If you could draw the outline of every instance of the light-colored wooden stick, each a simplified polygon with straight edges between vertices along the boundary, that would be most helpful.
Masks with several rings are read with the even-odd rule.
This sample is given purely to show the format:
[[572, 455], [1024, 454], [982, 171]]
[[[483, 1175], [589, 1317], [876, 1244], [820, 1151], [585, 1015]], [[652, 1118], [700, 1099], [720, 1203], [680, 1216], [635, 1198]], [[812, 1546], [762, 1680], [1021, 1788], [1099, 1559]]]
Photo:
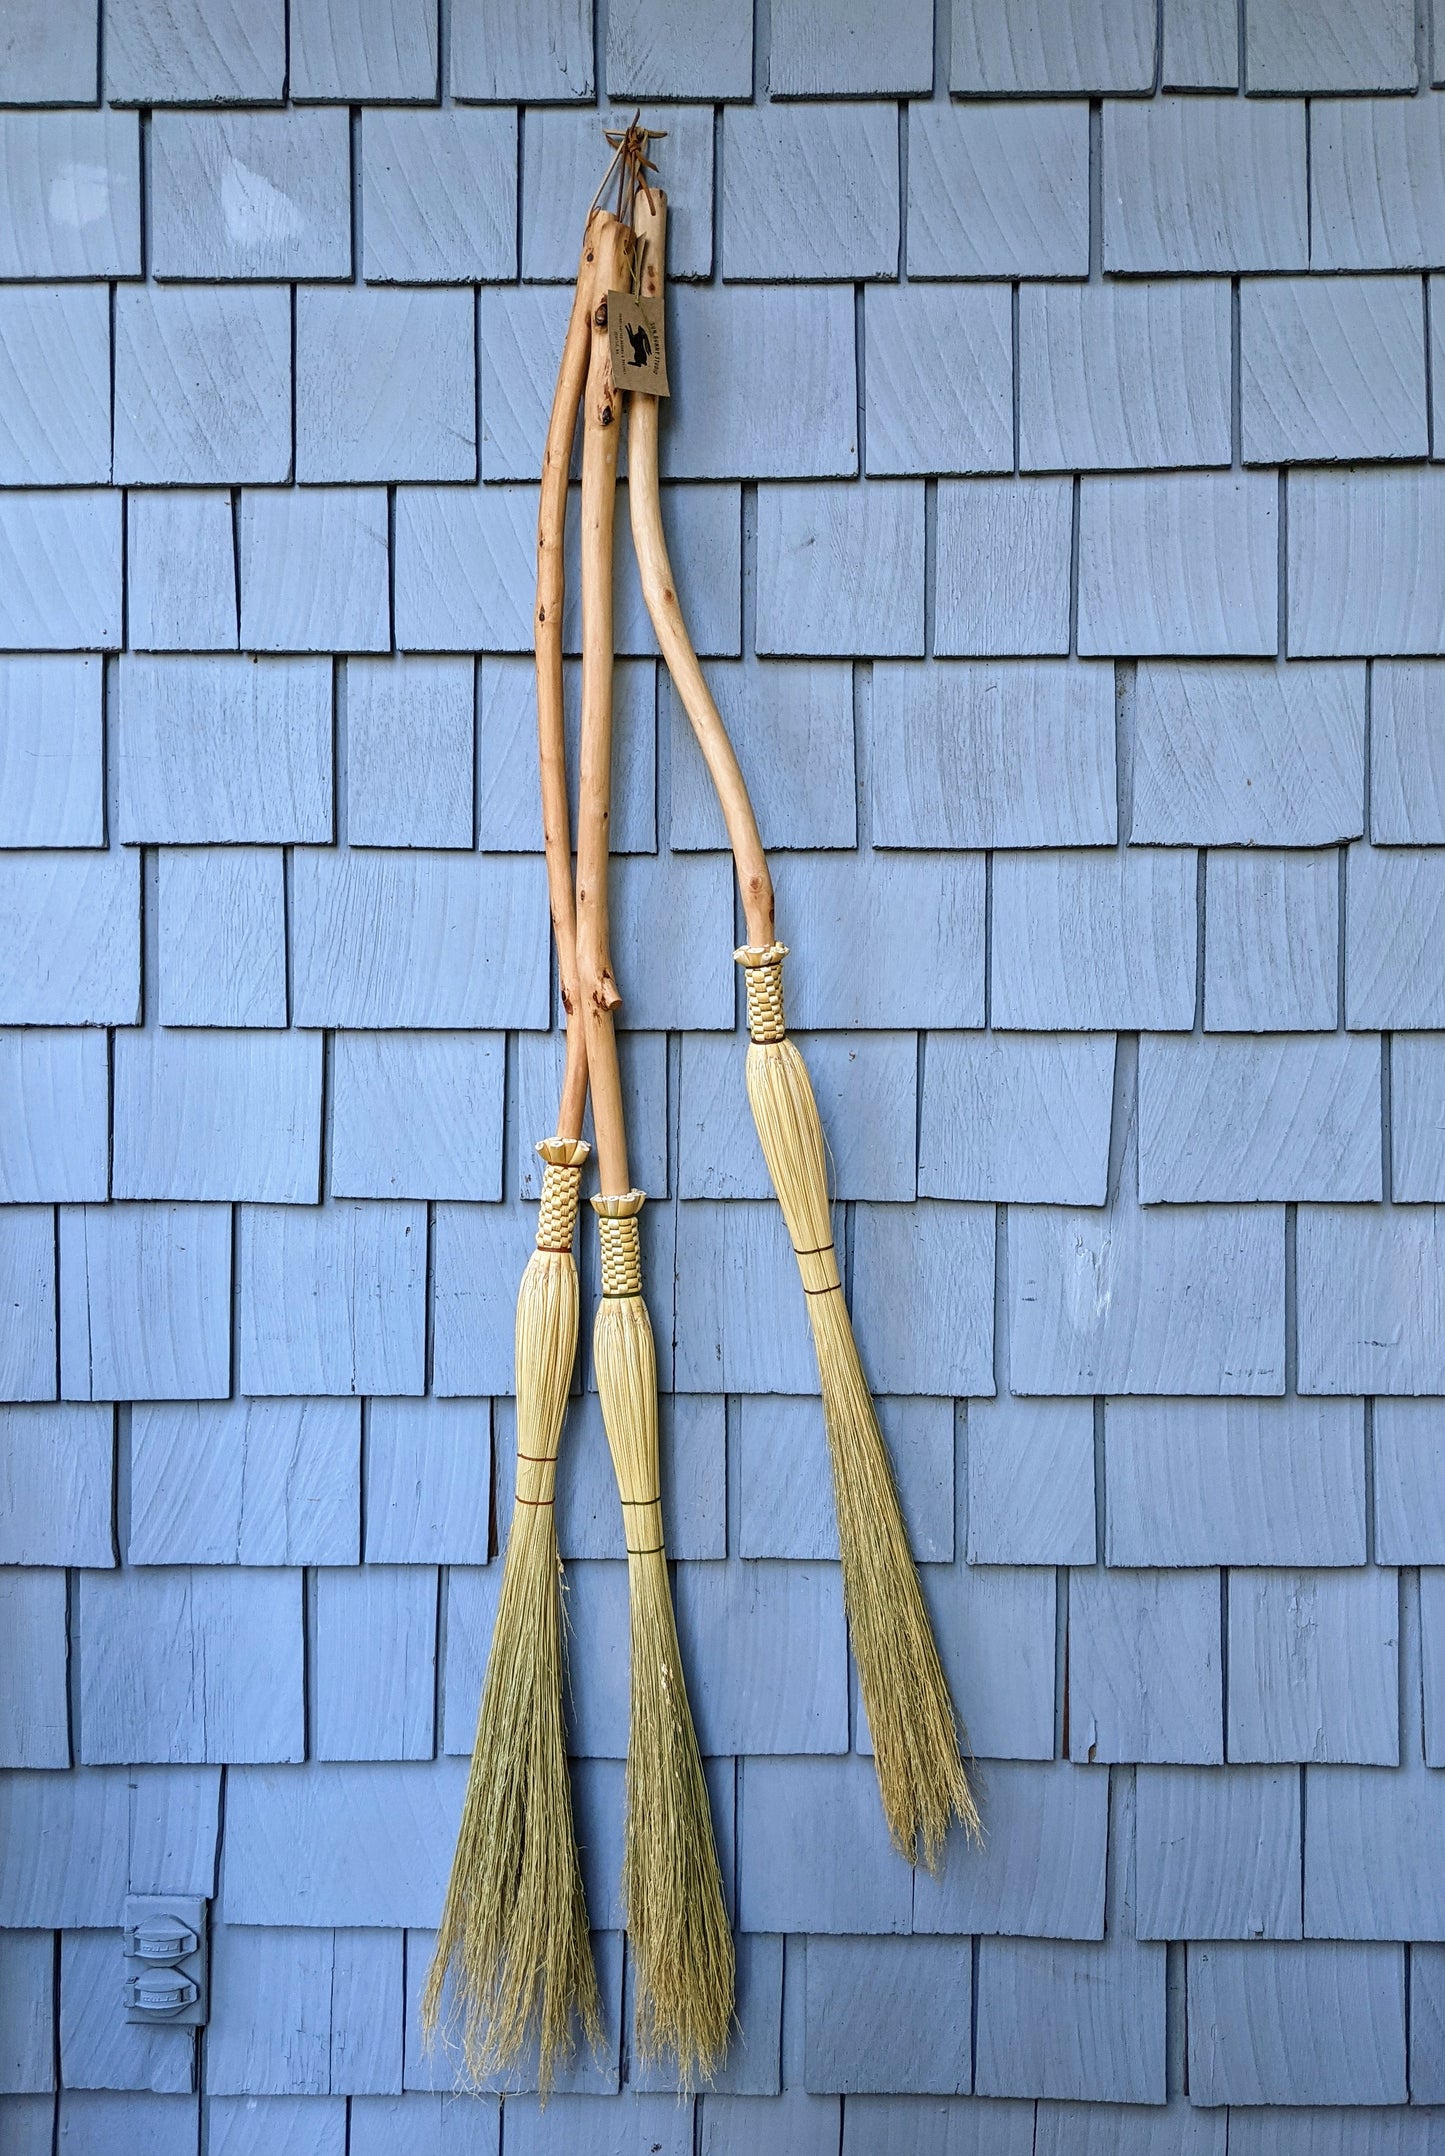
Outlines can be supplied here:
[[[750, 946], [767, 947], [774, 942], [774, 888], [748, 792], [738, 761], [701, 669], [680, 608], [662, 524], [658, 466], [658, 398], [633, 391], [629, 415], [629, 502], [633, 537], [642, 588], [661, 651], [711, 774], [732, 848]], [[639, 191], [634, 210], [634, 226], [642, 252], [642, 292], [656, 298], [662, 293], [666, 234], [666, 194], [653, 187], [649, 196]]]

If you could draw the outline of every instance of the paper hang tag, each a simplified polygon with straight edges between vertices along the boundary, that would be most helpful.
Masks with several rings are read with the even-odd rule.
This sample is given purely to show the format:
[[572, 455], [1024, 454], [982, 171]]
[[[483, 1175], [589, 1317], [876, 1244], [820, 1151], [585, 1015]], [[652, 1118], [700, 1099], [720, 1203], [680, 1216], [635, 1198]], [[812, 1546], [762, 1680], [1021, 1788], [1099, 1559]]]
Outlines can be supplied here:
[[661, 396], [669, 395], [666, 365], [662, 304], [656, 299], [642, 297], [618, 290], [607, 294], [608, 323], [612, 372], [618, 388]]

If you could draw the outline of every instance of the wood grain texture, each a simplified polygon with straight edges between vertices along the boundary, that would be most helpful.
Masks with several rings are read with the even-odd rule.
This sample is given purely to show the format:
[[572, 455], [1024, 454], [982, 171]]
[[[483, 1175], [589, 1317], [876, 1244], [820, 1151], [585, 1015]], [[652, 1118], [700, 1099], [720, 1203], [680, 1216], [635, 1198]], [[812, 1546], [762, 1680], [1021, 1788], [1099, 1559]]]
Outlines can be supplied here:
[[434, 1923], [439, 1915], [466, 1779], [465, 1762], [445, 1759], [426, 1763], [312, 1763], [306, 1766], [241, 1769], [228, 1776], [227, 1827], [218, 1914], [223, 1922], [241, 1924], [396, 1928], [409, 1922]]
[[1106, 1405], [1105, 1433], [1108, 1497], [1106, 1562], [1119, 1566], [1262, 1565], [1357, 1566], [1367, 1560], [1364, 1425], [1360, 1402], [1117, 1400]]
[[895, 2095], [886, 2097], [859, 2096], [848, 2100], [843, 2144], [847, 2156], [1034, 2156], [1034, 2104], [977, 2098], [965, 2099], [916, 2098]]
[[886, 7], [877, 0], [852, 0], [841, 9], [823, 0], [781, 0], [771, 24], [768, 58], [768, 94], [773, 97], [863, 96], [927, 94], [933, 86], [934, 58], [931, 14], [925, 0], [905, 0], [902, 6]]
[[1345, 1022], [1352, 1027], [1434, 1027], [1445, 1023], [1445, 962], [1437, 929], [1445, 899], [1445, 850], [1391, 850], [1358, 845], [1349, 851], [1346, 897]]
[[207, 2043], [207, 2089], [215, 2095], [329, 2095], [398, 2093], [401, 2085], [403, 1940], [389, 1932], [245, 1928], [217, 1926], [211, 1948], [211, 2013]]
[[322, 1036], [291, 1032], [228, 1033], [199, 1031], [119, 1033], [114, 1044], [114, 1084], [112, 1192], [115, 1198], [315, 1204], [319, 1195], [322, 1106]]
[[972, 1565], [1093, 1564], [1096, 1554], [1093, 1404], [1080, 1400], [1024, 1400], [1002, 1390], [996, 1399], [969, 1401], [966, 1431], [967, 1483], [967, 1556]]
[[130, 1564], [299, 1566], [353, 1564], [359, 1559], [360, 1408], [350, 1400], [238, 1400], [221, 1403], [135, 1406], [131, 1415]]
[[388, 518], [386, 496], [381, 490], [310, 488], [303, 490], [245, 492], [239, 522], [242, 644], [255, 651], [381, 651], [390, 646]]
[[[80, 1758], [101, 1765], [147, 1760], [168, 1764], [295, 1760], [304, 1756], [301, 1577], [296, 1571], [224, 1568], [133, 1568], [80, 1575], [78, 1622], [91, 1646], [82, 1666], [80, 1693]], [[257, 1639], [267, 1642], [264, 1660], [254, 1653]]]
[[1442, 1826], [1441, 1777], [1417, 1752], [1398, 1769], [1363, 1767], [1311, 1767], [1306, 1778], [1309, 1829], [1304, 1880], [1305, 1936], [1335, 1940], [1437, 1940], [1445, 1936], [1445, 1898], [1435, 1858]]
[[393, 1399], [374, 1402], [369, 1415], [364, 1477], [367, 1562], [386, 1565], [487, 1564], [492, 1488], [490, 1417], [483, 1402]]
[[[738, 1486], [736, 1542], [738, 1555], [747, 1559], [838, 1560], [839, 1550], [825, 1432], [819, 1407], [813, 1399], [742, 1398], [735, 1442]], [[915, 1562], [950, 1562], [954, 1554], [954, 1417], [952, 1401], [915, 1398], [876, 1401]]]
[[1116, 469], [1227, 464], [1230, 458], [1231, 323], [1228, 285], [1214, 280], [1100, 286], [1032, 284], [1021, 287], [1019, 322], [1019, 460], [1024, 470]]
[[504, 110], [401, 111], [381, 108], [367, 114], [363, 125], [362, 170], [367, 209], [363, 246], [363, 272], [368, 282], [465, 283], [511, 279], [517, 270], [517, 136], [514, 115]]
[[623, 998], [616, 1017], [621, 1028], [653, 1033], [678, 1030], [724, 1030], [733, 1025], [735, 967], [731, 964], [732, 864], [725, 856], [639, 855], [614, 861], [611, 873], [612, 946]]
[[1302, 1859], [1302, 1799], [1299, 1773], [1287, 1769], [1235, 1767], [1141, 1768], [1136, 1778], [1136, 1936], [1147, 1939], [1298, 1939], [1301, 1935]]
[[[1364, 823], [1364, 669], [1353, 665], [1145, 661], [1137, 670], [1132, 838], [1135, 843], [1315, 847], [1360, 835]], [[1374, 709], [1375, 801], [1378, 805], [1380, 681], [1377, 671]]]
[[640, 2071], [619, 2095], [565, 2093], [549, 2099], [545, 2109], [533, 2095], [510, 2097], [506, 2105], [507, 2129], [515, 2156], [568, 2156], [582, 2145], [601, 2156], [628, 2156], [633, 2149], [646, 2150], [649, 2156], [692, 2156], [694, 2102], [668, 2090], [645, 2091], [637, 2087]]
[[[41, 1931], [7, 1932], [0, 1940], [0, 2064], [0, 2083], [8, 2096], [44, 2093], [54, 2088], [55, 2021], [54, 1988], [55, 1943], [53, 1937]], [[17, 2135], [17, 2145], [23, 2156], [29, 2145]], [[7, 2111], [13, 2115], [17, 2107], [8, 2104]]]
[[340, 1033], [334, 1037], [331, 1077], [331, 1191], [334, 1196], [495, 1201], [502, 1197], [502, 1154], [505, 1042], [500, 1034]]
[[192, 2030], [133, 2024], [116, 2012], [116, 1967], [121, 1966], [122, 1934], [117, 1930], [65, 1932], [60, 1941], [59, 1996], [59, 2062], [65, 2086], [80, 2089], [148, 2090], [160, 2094], [189, 2093], [195, 2085], [196, 2040]]
[[0, 1204], [103, 1201], [108, 1194], [109, 1075], [105, 1033], [101, 1029], [24, 1027], [0, 1031]]
[[976, 2076], [977, 2093], [1119, 2103], [1162, 2103], [1165, 2093], [1165, 1947], [1118, 1939], [1101, 1946], [1026, 1939], [984, 1939], [979, 1947]]
[[1166, 2106], [1142, 2105], [1119, 2106], [1043, 2101], [1037, 2105], [1037, 2127], [1032, 2156], [1166, 2156], [1225, 2156], [1227, 2113], [1195, 2109], [1181, 2091], [1170, 2097]]
[[1327, 270], [1426, 268], [1445, 264], [1442, 218], [1445, 214], [1445, 116], [1438, 100], [1427, 95], [1417, 100], [1354, 98], [1320, 102], [1313, 108], [1311, 241], [1314, 266]]
[[1411, 1990], [1409, 2006], [1410, 2084], [1422, 2106], [1436, 2104], [1445, 2085], [1445, 1951], [1438, 1945], [1417, 1945], [1411, 1953]]
[[1156, 25], [1145, 0], [1128, 0], [1124, 7], [1109, 8], [1103, 0], [1070, 0], [1059, 10], [1045, 0], [1009, 0], [1000, 8], [986, 0], [966, 0], [953, 21], [950, 86], [954, 94], [981, 96], [1135, 93], [1151, 90], [1154, 81]]
[[127, 500], [127, 624], [132, 651], [235, 651], [238, 646], [235, 532], [229, 496], [220, 489], [165, 489], [130, 493]]
[[995, 1220], [993, 1208], [924, 1200], [912, 1206], [860, 1205], [854, 1219], [852, 1302], [860, 1346], [874, 1384], [883, 1394], [984, 1395], [993, 1393], [993, 1299]]
[[1166, 11], [1163, 22], [1161, 82], [1164, 89], [1234, 89], [1238, 83], [1239, 51], [1236, 12], [1230, 0], [1196, 0], [1192, 6]]
[[1247, 89], [1264, 93], [1387, 90], [1413, 90], [1417, 83], [1414, 19], [1407, 4], [1394, 0], [1366, 9], [1345, 0], [1329, 0], [1327, 5], [1302, 8], [1296, 0], [1264, 0], [1248, 22], [1244, 40]]
[[519, 1206], [476, 1206], [446, 1203], [436, 1207], [433, 1235], [433, 1391], [441, 1397], [473, 1397], [512, 1393], [516, 1287], [535, 1243], [535, 1216]]
[[705, 1755], [842, 1753], [848, 1749], [848, 1657], [840, 1570], [829, 1564], [733, 1563], [680, 1567], [675, 1588], [678, 1628], [699, 1744]]
[[15, 1772], [0, 1778], [0, 1850], [0, 1907], [6, 1927], [48, 1929], [110, 1926], [127, 1892], [208, 1893], [216, 1862], [220, 1774], [215, 1770], [139, 1768], [111, 1770], [84, 1767], [62, 1776], [51, 1772]]
[[793, 1255], [780, 1215], [774, 1203], [684, 1204], [677, 1211], [676, 1342], [678, 1385], [685, 1391], [816, 1394], [817, 1369]]
[[16, 491], [0, 494], [0, 650], [114, 650], [121, 644], [121, 495], [106, 490]]
[[102, 772], [102, 663], [98, 658], [47, 656], [0, 659], [0, 845], [7, 847], [90, 847], [103, 845]]
[[0, 1763], [4, 1768], [67, 1769], [72, 1763], [67, 1686], [68, 1642], [67, 1582], [64, 1572], [54, 1568], [34, 1569], [14, 1567], [0, 1575], [0, 1619], [10, 1648], [0, 1680]]
[[910, 278], [1085, 276], [1088, 268], [1088, 112], [1084, 103], [996, 103], [959, 106], [937, 103], [910, 116], [907, 267]]
[[1197, 2104], [1290, 2104], [1309, 2099], [1348, 2104], [1385, 2104], [1405, 2101], [1405, 1977], [1402, 1948], [1302, 1944], [1214, 1945], [1191, 1948], [1188, 1955], [1191, 2010], [1188, 2035], [1190, 2093]]
[[230, 1387], [231, 1213], [226, 1205], [116, 1204], [62, 1208], [59, 1215], [59, 1307], [61, 1395], [74, 1400], [157, 1400], [226, 1398]]
[[524, 652], [532, 647], [530, 556], [535, 543], [536, 488], [506, 487], [399, 488], [396, 493], [393, 547], [395, 644], [399, 650]]
[[93, 103], [97, 89], [97, 53], [90, 50], [91, 34], [97, 27], [98, 0], [60, 0], [53, 6], [46, 0], [16, 0], [7, 23], [7, 43], [5, 49], [7, 94], [25, 102], [71, 105]]
[[468, 849], [472, 842], [474, 778], [474, 666], [470, 660], [395, 657], [351, 660], [346, 671], [347, 759], [346, 786], [348, 840], [353, 846], [408, 846]]
[[432, 1758], [438, 1604], [436, 1570], [426, 1566], [391, 1566], [370, 1561], [364, 1567], [319, 1570], [309, 1645], [309, 1675], [314, 1703], [310, 1726], [310, 1751], [319, 1760]]
[[982, 1809], [988, 1826], [984, 1843], [977, 1847], [956, 1834], [949, 1842], [943, 1867], [936, 1877], [920, 1871], [915, 1875], [913, 1921], [914, 1932], [1089, 1939], [1104, 1936], [1109, 1777], [1106, 1771], [1059, 1762], [1020, 1764], [987, 1760], [979, 1769]]
[[[678, 290], [669, 297], [669, 331], [673, 365], [691, 392], [661, 428], [660, 463], [667, 477], [828, 478], [856, 473], [859, 459], [853, 305], [850, 294], [833, 286], [805, 285], [762, 291], [743, 287]], [[810, 413], [806, 429], [794, 424], [797, 411]]]
[[163, 849], [158, 859], [158, 1016], [163, 1026], [284, 1026], [287, 1021], [286, 939], [283, 855], [280, 850], [217, 848]]
[[294, 97], [359, 102], [433, 99], [438, 89], [438, 22], [434, 0], [294, 0], [289, 20], [291, 92]]
[[162, 279], [350, 279], [352, 250], [349, 128], [340, 111], [311, 110], [302, 112], [160, 113], [151, 132], [150, 248], [153, 274]]
[[140, 275], [140, 169], [138, 120], [130, 114], [84, 111], [11, 111], [0, 115], [0, 165], [6, 209], [0, 220], [0, 277], [33, 279], [132, 277]]
[[[868, 387], [867, 465], [870, 476], [1004, 472], [1013, 468], [1012, 311], [1006, 285], [995, 285], [881, 286], [869, 291], [865, 304], [865, 376]], [[886, 21], [890, 45], [898, 50], [896, 10]], [[957, 363], [940, 367], [936, 357], [942, 350], [957, 356]], [[773, 64], [776, 69], [778, 24], [774, 22]], [[829, 50], [847, 52], [841, 41], [829, 40]], [[884, 28], [885, 10], [878, 8], [877, 23]]]
[[[521, 274], [527, 282], [574, 283], [586, 215], [608, 155], [600, 135], [602, 125], [626, 124], [632, 115], [617, 108], [604, 115], [593, 109], [568, 109], [558, 100], [530, 101], [522, 122]], [[670, 104], [667, 113], [667, 145], [662, 172], [667, 193], [668, 280], [707, 279], [713, 267], [714, 115], [711, 105]], [[674, 17], [673, 32], [680, 39], [683, 25]], [[590, 60], [591, 25], [586, 36]]]
[[[917, 1042], [912, 1033], [824, 1034], [794, 1036], [807, 1064], [830, 1154], [830, 1186], [837, 1200], [910, 1201], [915, 1193]], [[679, 1095], [679, 1193], [682, 1198], [768, 1198], [773, 1191], [744, 1091], [746, 1051], [734, 1035], [685, 1034], [683, 1040]]]
[[108, 432], [110, 331], [108, 299], [103, 286], [50, 289], [24, 288], [0, 292], [0, 483], [8, 485], [102, 484], [110, 479]]
[[1218, 1573], [1171, 1571], [1133, 1572], [1082, 1568], [1071, 1575], [1069, 1610], [1068, 1720], [1070, 1755], [1075, 1761], [1135, 1761], [1165, 1764], [1214, 1764], [1223, 1761], [1222, 1672]]
[[741, 1929], [745, 1931], [868, 1934], [900, 1934], [909, 1931], [913, 1881], [905, 1866], [888, 1859], [890, 1852], [871, 1762], [852, 1758], [840, 1760], [748, 1760], [741, 1765], [738, 1814]]
[[1139, 1048], [1139, 1194], [1142, 1203], [1285, 1201], [1377, 1201], [1382, 1197], [1380, 1055], [1376, 1039], [1348, 1036], [1145, 1036]]
[[1235, 99], [1162, 97], [1147, 103], [1109, 105], [1104, 128], [1103, 264], [1105, 271], [1127, 273], [1291, 271], [1309, 268], [1305, 120], [1303, 103], [1245, 104]]
[[725, 114], [721, 240], [724, 272], [729, 278], [756, 281], [876, 279], [897, 277], [900, 239], [896, 107], [883, 102], [736, 107]]
[[477, 475], [474, 305], [470, 294], [450, 291], [304, 288], [298, 293], [296, 316], [296, 478], [309, 482], [345, 483], [469, 480]]
[[637, 99], [688, 97], [747, 99], [752, 91], [752, 14], [746, 0], [729, 0], [696, 16], [681, 17], [661, 0], [622, 0], [607, 21], [606, 72], [610, 96]]
[[[349, 2107], [349, 2156], [393, 2156], [399, 2142], [418, 2156], [499, 2156], [500, 2105], [495, 2099], [417, 2091], [395, 2096], [364, 2096], [353, 2098]], [[553, 2108], [559, 2112], [566, 2099], [556, 2099]], [[516, 2099], [513, 2106], [514, 2113], [523, 2101]]]
[[292, 1016], [299, 1025], [459, 1029], [545, 1025], [547, 1013], [547, 921], [540, 861], [411, 852], [353, 854], [304, 851], [294, 856], [292, 900]]
[[105, 93], [114, 102], [142, 104], [272, 101], [284, 96], [285, 46], [284, 13], [278, 0], [265, 0], [254, 8], [233, 0], [209, 4], [204, 0], [116, 0], [108, 25], [105, 56]]
[[[331, 667], [323, 660], [258, 660], [247, 657], [167, 657], [129, 657], [120, 668], [119, 834], [127, 842], [145, 840], [172, 843], [329, 841], [332, 831]], [[208, 722], [203, 732], [194, 725], [198, 702], [206, 707]]]
[[1300, 655], [1433, 654], [1441, 648], [1443, 617], [1438, 581], [1445, 572], [1445, 472], [1425, 469], [1292, 473], [1289, 480], [1288, 558], [1290, 649]]
[[1041, 662], [948, 665], [927, 661], [875, 666], [869, 703], [874, 845], [924, 848], [1112, 845], [1116, 835], [1114, 672], [1107, 666]]
[[1064, 655], [1070, 648], [1070, 558], [1073, 515], [1071, 481], [1061, 479], [942, 481], [938, 488], [934, 646], [940, 656]]
[[533, 481], [539, 474], [553, 395], [545, 371], [528, 365], [528, 356], [536, 351], [561, 352], [573, 297], [570, 288], [505, 285], [484, 288], [479, 295], [478, 355], [480, 374], [481, 438], [481, 477], [485, 480]]
[[114, 474], [118, 484], [219, 485], [275, 483], [291, 476], [291, 309], [284, 289], [127, 287], [117, 293], [115, 316], [115, 415]]
[[1374, 1409], [1375, 1541], [1372, 1556], [1383, 1566], [1445, 1563], [1445, 1421], [1435, 1400], [1379, 1400]]
[[1310, 278], [1251, 280], [1241, 286], [1240, 338], [1242, 455], [1247, 464], [1264, 464], [1424, 457], [1427, 441], [1425, 347], [1421, 286], [1416, 278]]
[[970, 1955], [967, 1946], [945, 1941], [918, 1942], [886, 1939], [867, 1941], [820, 1938], [809, 1945], [806, 1969], [807, 2044], [805, 2058], [805, 2083], [812, 2092], [856, 2094], [903, 2088], [918, 2094], [967, 2094], [973, 2084], [970, 2033], [972, 1991]]
[[876, 480], [859, 486], [762, 487], [758, 497], [758, 570], [757, 649], [764, 654], [823, 657], [841, 655], [922, 656], [924, 634], [924, 503], [922, 486], [909, 482]]
[[1106, 1199], [1115, 1046], [1112, 1036], [936, 1032], [929, 1035], [924, 1058], [918, 1170], [920, 1194], [984, 1202], [1100, 1204]]
[[1381, 661], [1372, 668], [1370, 837], [1378, 844], [1439, 844], [1445, 841], [1445, 681], [1445, 668], [1431, 661]]
[[[939, 1650], [959, 1718], [966, 1729], [965, 1749], [991, 1759], [1050, 1759], [1054, 1752], [1056, 1578], [1052, 1569], [963, 1567], [925, 1571], [921, 1579]], [[856, 1748], [871, 1751], [861, 1700], [855, 1708]]]
[[1002, 853], [993, 861], [993, 1025], [1010, 1030], [1182, 1029], [1191, 1025], [1195, 1001], [1196, 867], [1190, 850], [1121, 852]]
[[1301, 1211], [1298, 1224], [1299, 1388], [1308, 1393], [1436, 1394], [1445, 1391], [1445, 1357], [1441, 1344], [1445, 1318], [1445, 1214], [1436, 1208], [1379, 1208], [1311, 1207]]
[[0, 1562], [5, 1565], [109, 1567], [115, 1560], [112, 1525], [112, 1486], [115, 1443], [113, 1411], [109, 1406], [44, 1405], [0, 1407]]
[[1287, 1570], [1231, 1574], [1229, 1606], [1229, 1757], [1235, 1761], [1305, 1761], [1394, 1765], [1399, 1760], [1399, 1603], [1397, 1575], [1389, 1569], [1332, 1572]]
[[238, 1215], [238, 1383], [251, 1394], [420, 1394], [424, 1389], [427, 1221], [421, 1205], [337, 1202], [320, 1208], [250, 1205]]
[[1266, 655], [1278, 649], [1277, 486], [1271, 475], [1183, 475], [1086, 478], [1081, 485], [1079, 521], [1078, 647], [1085, 655]]
[[[984, 867], [981, 855], [891, 856], [863, 852], [853, 856], [785, 856], [774, 863], [778, 930], [793, 952], [787, 971], [787, 1013], [791, 1025], [801, 1028], [904, 1029], [979, 1025], [984, 1014]], [[901, 965], [895, 923], [907, 923], [908, 964]]]
[[1286, 1029], [1310, 1031], [1333, 1028], [1337, 1022], [1339, 885], [1338, 856], [1334, 851], [1250, 851], [1211, 851], [1207, 858], [1204, 953], [1204, 1023], [1207, 1031], [1271, 1033]]
[[344, 2156], [346, 2141], [346, 2104], [338, 2098], [257, 2097], [217, 2097], [207, 2102], [209, 2145], [215, 2156]]
[[591, 97], [594, 89], [592, 25], [582, 0], [545, 0], [543, 5], [519, 15], [503, 0], [462, 0], [452, 27], [450, 85], [455, 98], [485, 101], [544, 103]]
[[[768, 773], [756, 806], [762, 843], [769, 848], [853, 848], [857, 838], [852, 669], [845, 662], [802, 665], [762, 660], [711, 666], [707, 680], [742, 767]], [[670, 724], [670, 843], [675, 850], [719, 850], [728, 843], [716, 795], [690, 727], [665, 672], [661, 678], [661, 702]]]
[[[141, 2149], [152, 2156], [188, 2156], [200, 2137], [199, 2102], [197, 2096], [75, 2091], [63, 2092], [44, 2125], [47, 2136], [58, 2126], [70, 2149], [86, 2152], [102, 2150], [138, 2156]], [[36, 2147], [35, 2156], [43, 2156], [43, 2147]]]

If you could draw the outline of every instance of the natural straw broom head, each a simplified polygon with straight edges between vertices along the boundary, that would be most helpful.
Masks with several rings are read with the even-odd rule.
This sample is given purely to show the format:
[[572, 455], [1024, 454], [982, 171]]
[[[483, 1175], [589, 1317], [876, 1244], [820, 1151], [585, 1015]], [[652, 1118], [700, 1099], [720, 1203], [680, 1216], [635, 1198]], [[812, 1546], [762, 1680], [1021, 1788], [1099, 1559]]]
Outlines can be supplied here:
[[544, 2098], [579, 2026], [595, 2047], [602, 2038], [598, 1994], [572, 1816], [562, 1698], [563, 1620], [553, 1497], [556, 1459], [578, 1338], [578, 1283], [572, 1245], [585, 1143], [555, 1139], [537, 1147], [546, 1164], [537, 1244], [522, 1277], [516, 1314], [517, 1468], [516, 1495], [469, 1781], [439, 1936], [423, 1999], [423, 2026], [430, 2041], [437, 2031], [449, 1976], [448, 2033], [457, 2032], [467, 2073], [481, 2081], [514, 2065], [535, 2038], [540, 2089]]
[[780, 970], [785, 945], [738, 951], [747, 984], [751, 1041], [746, 1064], [747, 1089], [759, 1136], [802, 1274], [818, 1363], [825, 1426], [830, 1447], [848, 1623], [873, 1745], [883, 1806], [893, 1840], [909, 1860], [936, 1866], [953, 1817], [975, 1838], [981, 1832], [978, 1813], [960, 1754], [960, 1733], [908, 1542], [886, 1448], [859, 1356], [836, 1262], [822, 1128], [806, 1065], [785, 1031]]
[[593, 1352], [599, 1395], [623, 1505], [629, 1568], [631, 1647], [631, 1710], [627, 1764], [624, 1887], [627, 1925], [637, 1969], [636, 2044], [644, 2062], [673, 2054], [683, 2086], [712, 2077], [727, 2047], [734, 2008], [734, 1949], [723, 1900], [708, 1795], [683, 1676], [665, 1552], [659, 1499], [656, 1360], [652, 1330], [642, 1294], [637, 1219], [644, 1198], [633, 1191], [621, 1197], [594, 1197], [602, 1238], [603, 1293], [594, 1324]]

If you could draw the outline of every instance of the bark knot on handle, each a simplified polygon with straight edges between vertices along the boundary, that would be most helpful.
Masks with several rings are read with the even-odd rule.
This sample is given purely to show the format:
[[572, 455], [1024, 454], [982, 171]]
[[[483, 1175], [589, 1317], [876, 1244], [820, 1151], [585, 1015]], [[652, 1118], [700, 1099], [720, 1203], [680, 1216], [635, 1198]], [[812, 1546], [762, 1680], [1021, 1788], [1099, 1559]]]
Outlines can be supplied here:
[[598, 1217], [601, 1258], [603, 1297], [610, 1299], [641, 1296], [642, 1284], [638, 1216], [645, 1201], [645, 1193], [634, 1190], [619, 1196], [596, 1195], [590, 1201]]
[[744, 969], [750, 1039], [756, 1044], [763, 1045], [782, 1041], [787, 1035], [781, 962], [789, 950], [786, 945], [776, 942], [763, 947], [744, 946], [735, 951], [735, 959]]

